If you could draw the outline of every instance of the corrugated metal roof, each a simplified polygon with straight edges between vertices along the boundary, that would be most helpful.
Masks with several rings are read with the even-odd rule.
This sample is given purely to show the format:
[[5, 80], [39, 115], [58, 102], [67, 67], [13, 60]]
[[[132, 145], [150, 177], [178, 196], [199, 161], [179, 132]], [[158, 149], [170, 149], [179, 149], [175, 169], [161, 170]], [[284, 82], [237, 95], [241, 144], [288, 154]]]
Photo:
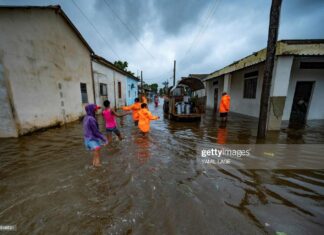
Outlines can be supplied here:
[[[276, 52], [276, 56], [287, 56], [291, 55], [300, 56], [324, 56], [324, 39], [310, 39], [308, 40], [282, 40], [277, 42]], [[244, 68], [253, 65], [263, 62], [266, 58], [266, 48], [261, 50], [250, 55], [225, 67], [210, 74], [204, 79], [205, 81], [213, 78], [221, 76], [225, 74], [233, 72]]]

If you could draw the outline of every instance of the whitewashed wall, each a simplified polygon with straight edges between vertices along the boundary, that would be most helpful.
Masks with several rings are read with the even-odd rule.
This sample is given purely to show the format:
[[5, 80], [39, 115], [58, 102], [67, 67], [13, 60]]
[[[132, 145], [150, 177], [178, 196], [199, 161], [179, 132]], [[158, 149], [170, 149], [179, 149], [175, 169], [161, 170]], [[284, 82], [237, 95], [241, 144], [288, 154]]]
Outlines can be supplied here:
[[[94, 61], [92, 62], [93, 66], [93, 73], [95, 84], [96, 104], [101, 106], [103, 105], [103, 101], [107, 98], [111, 103], [112, 108], [115, 104], [115, 100], [114, 79], [114, 74], [113, 70], [105, 66], [100, 63]], [[107, 97], [100, 96], [100, 83], [103, 83], [107, 85]]]
[[[264, 64], [261, 64], [253, 66], [232, 73], [231, 85], [229, 94], [231, 97], [231, 104], [230, 111], [250, 116], [257, 117], [259, 116], [260, 104], [261, 92], [262, 88], [263, 74]], [[254, 71], [258, 71], [258, 77], [257, 86], [256, 99], [251, 99], [243, 98], [244, 86], [244, 74], [250, 72]]]
[[[99, 62], [94, 61], [92, 62], [93, 66], [93, 70], [95, 85], [96, 102], [97, 104], [102, 106], [104, 101], [107, 97], [110, 102], [112, 107], [116, 106], [120, 107], [125, 105], [126, 99], [126, 89], [127, 77], [124, 75]], [[100, 83], [102, 83], [107, 84], [108, 96], [108, 97], [101, 96], [100, 93]], [[122, 97], [120, 99], [118, 96], [118, 82], [121, 82], [121, 93]]]
[[[83, 106], [81, 101], [80, 82], [87, 83], [87, 89], [89, 102], [94, 102], [94, 97], [92, 89], [91, 67], [90, 52], [59, 14], [52, 10], [38, 9], [0, 9], [0, 29], [1, 33], [0, 42], [0, 63], [3, 68], [4, 79], [9, 85], [11, 98], [15, 113], [18, 134], [22, 134], [36, 129], [53, 125], [67, 121], [67, 122], [75, 120], [83, 113]], [[59, 89], [59, 83], [61, 83], [61, 89]]]
[[[126, 105], [126, 93], [127, 81], [127, 77], [124, 75], [117, 72], [115, 72], [115, 79], [116, 83], [115, 83], [116, 101], [117, 107], [121, 107]], [[118, 97], [118, 82], [121, 82], [121, 98]]]
[[[214, 97], [215, 93], [215, 88], [218, 88], [218, 102], [217, 107], [219, 107], [219, 103], [221, 98], [221, 95], [223, 91], [224, 82], [223, 78], [215, 78], [205, 82], [205, 87], [206, 87], [205, 91], [206, 97], [206, 107], [209, 109], [214, 109], [215, 107], [215, 101]], [[218, 82], [217, 84], [213, 84], [216, 82]]]
[[288, 94], [285, 105], [283, 117], [283, 120], [289, 120], [296, 86], [297, 81], [313, 81], [315, 82], [308, 112], [307, 120], [318, 119], [324, 119], [324, 69], [299, 69], [299, 65], [301, 61], [324, 61], [323, 57], [319, 58], [313, 57], [315, 58], [298, 58], [298, 57], [294, 59], [291, 75], [291, 78], [288, 89]]

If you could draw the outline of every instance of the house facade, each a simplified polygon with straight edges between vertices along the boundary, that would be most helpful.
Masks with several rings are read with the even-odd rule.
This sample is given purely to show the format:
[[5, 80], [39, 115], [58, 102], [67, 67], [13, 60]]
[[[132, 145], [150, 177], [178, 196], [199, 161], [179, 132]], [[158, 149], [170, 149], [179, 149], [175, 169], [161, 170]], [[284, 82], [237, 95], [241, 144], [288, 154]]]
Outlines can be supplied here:
[[84, 114], [84, 104], [94, 102], [91, 56], [93, 51], [59, 6], [49, 6], [47, 7], [0, 7], [0, 28], [1, 32], [0, 43], [0, 120], [0, 137], [15, 137], [45, 127], [57, 125], [76, 120]]
[[134, 103], [134, 99], [138, 97], [138, 85], [139, 79], [134, 76], [128, 76], [127, 79], [126, 96], [126, 101], [127, 105], [130, 105]]
[[[127, 105], [130, 99], [129, 96], [131, 97], [133, 102], [135, 97], [138, 93], [137, 90], [137, 78], [115, 66], [115, 65], [102, 57], [93, 54], [92, 59], [93, 69], [94, 87], [96, 99], [96, 102], [98, 105], [102, 105], [104, 100], [108, 99], [111, 103], [111, 107], [116, 107], [118, 108]], [[131, 84], [136, 84], [133, 89]]]
[[[283, 120], [302, 122], [309, 120], [324, 119], [323, 98], [324, 100], [324, 40], [284, 40], [277, 42], [276, 56], [274, 65], [269, 107], [268, 130], [279, 130]], [[231, 98], [231, 112], [233, 112], [255, 117], [259, 117], [261, 95], [266, 53], [265, 48], [230, 65], [212, 73], [204, 79], [206, 83], [206, 93], [207, 97], [206, 106], [217, 111], [221, 97], [223, 91], [230, 94]]]

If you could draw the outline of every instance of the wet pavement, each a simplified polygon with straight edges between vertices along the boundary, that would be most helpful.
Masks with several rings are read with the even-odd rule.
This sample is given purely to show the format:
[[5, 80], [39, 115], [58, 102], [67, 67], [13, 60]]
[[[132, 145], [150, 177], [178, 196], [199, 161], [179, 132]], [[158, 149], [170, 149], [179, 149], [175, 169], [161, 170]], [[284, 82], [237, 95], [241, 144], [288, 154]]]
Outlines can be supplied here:
[[[208, 144], [256, 144], [257, 120], [232, 114], [226, 127], [220, 125], [215, 116], [209, 111], [200, 122], [174, 122], [163, 118], [161, 106], [157, 108], [150, 106], [152, 113], [161, 116], [161, 120], [151, 122], [151, 133], [146, 137], [142, 137], [132, 123], [130, 115], [123, 119], [120, 129], [126, 139], [120, 142], [116, 139], [100, 153], [103, 165], [99, 170], [91, 167], [91, 155], [83, 146], [81, 123], [73, 123], [61, 128], [52, 129], [13, 139], [0, 139], [0, 146], [0, 198], [0, 225], [17, 225], [16, 234], [275, 234], [280, 231], [289, 234], [324, 234], [324, 170], [268, 170], [226, 169], [211, 167], [203, 167], [198, 162], [200, 145]], [[283, 128], [281, 132], [271, 132], [264, 143], [299, 144], [324, 144], [324, 123], [319, 121], [309, 123], [305, 129], [296, 131]]]

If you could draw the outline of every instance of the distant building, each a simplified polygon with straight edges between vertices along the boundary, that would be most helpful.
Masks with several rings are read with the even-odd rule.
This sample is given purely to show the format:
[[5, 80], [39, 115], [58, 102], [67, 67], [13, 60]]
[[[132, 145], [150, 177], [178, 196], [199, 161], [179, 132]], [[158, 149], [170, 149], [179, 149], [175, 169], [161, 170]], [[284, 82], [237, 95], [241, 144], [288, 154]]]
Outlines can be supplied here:
[[0, 110], [0, 137], [15, 137], [45, 127], [57, 125], [76, 120], [83, 115], [85, 103], [94, 103], [94, 98], [91, 60], [92, 50], [79, 32], [59, 6], [37, 7], [11, 7], [1, 6], [0, 11]]
[[[104, 100], [108, 99], [111, 103], [111, 107], [120, 107], [128, 104], [129, 100], [133, 98], [132, 103], [136, 95], [138, 94], [137, 89], [137, 83], [138, 79], [129, 73], [122, 70], [117, 67], [112, 63], [105, 59], [96, 55], [92, 55], [93, 73], [95, 87], [96, 101], [97, 105], [102, 105]], [[131, 84], [135, 83], [134, 87], [132, 88]]]
[[[324, 111], [323, 107], [324, 93], [324, 40], [283, 40], [277, 42], [275, 65], [273, 71], [272, 85], [271, 89], [270, 98], [268, 128], [270, 130], [279, 130], [281, 125], [282, 120], [290, 120], [290, 122], [304, 122], [308, 120], [319, 119], [324, 119]], [[204, 79], [206, 83], [207, 107], [217, 110], [222, 92], [227, 91], [231, 97], [231, 112], [234, 112], [254, 117], [258, 117], [259, 113], [264, 67], [266, 55], [266, 49], [263, 49], [236, 62], [212, 73]]]

